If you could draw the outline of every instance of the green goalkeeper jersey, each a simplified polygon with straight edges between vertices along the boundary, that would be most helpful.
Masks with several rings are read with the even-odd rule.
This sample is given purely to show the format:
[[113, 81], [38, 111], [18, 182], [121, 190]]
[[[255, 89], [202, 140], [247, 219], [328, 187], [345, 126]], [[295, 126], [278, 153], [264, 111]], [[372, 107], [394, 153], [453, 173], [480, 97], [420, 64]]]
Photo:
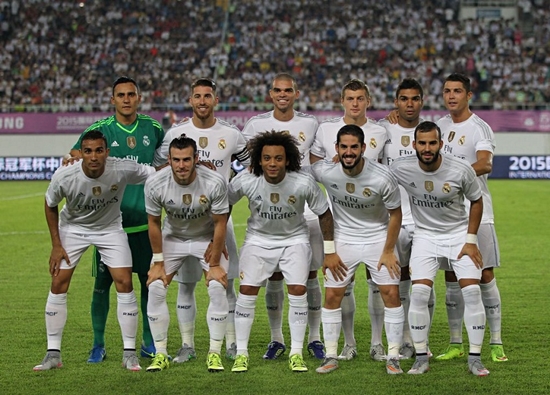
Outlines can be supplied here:
[[[97, 121], [86, 129], [79, 138], [73, 149], [80, 150], [81, 140], [86, 131], [99, 130], [105, 135], [110, 151], [110, 156], [120, 158], [128, 158], [142, 164], [153, 165], [156, 149], [161, 146], [164, 136], [164, 132], [159, 122], [147, 115], [137, 114], [137, 120], [132, 125], [122, 125], [116, 119], [115, 115]], [[123, 227], [128, 234], [146, 230], [148, 221], [144, 199], [144, 185], [127, 185], [121, 205]]]

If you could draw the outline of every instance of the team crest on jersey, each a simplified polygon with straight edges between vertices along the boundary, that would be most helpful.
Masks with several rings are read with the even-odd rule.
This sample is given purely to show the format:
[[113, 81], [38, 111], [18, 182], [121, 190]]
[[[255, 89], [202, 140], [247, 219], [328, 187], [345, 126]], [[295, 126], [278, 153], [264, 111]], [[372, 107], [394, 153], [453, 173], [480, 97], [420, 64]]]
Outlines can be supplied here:
[[192, 203], [192, 195], [190, 194], [185, 194], [182, 196], [182, 200], [184, 204], [189, 205]]
[[145, 146], [149, 146], [150, 144], [150, 140], [148, 136], [146, 134], [143, 138], [143, 145]]
[[111, 186], [110, 191], [113, 192], [117, 191], [118, 189], [118, 185], [115, 184]]
[[410, 136], [401, 136], [401, 143], [404, 147], [408, 147], [410, 143]]
[[453, 131], [452, 131], [449, 133], [448, 140], [449, 143], [453, 141], [454, 138], [456, 133]]
[[349, 193], [354, 193], [355, 191], [355, 185], [352, 183], [346, 183], [346, 191]]
[[428, 192], [432, 192], [434, 188], [433, 182], [431, 181], [425, 181], [425, 188]]
[[225, 149], [227, 145], [225, 139], [220, 139], [220, 141], [218, 143], [218, 148], [221, 150]]
[[375, 138], [371, 138], [370, 141], [369, 146], [371, 149], [375, 149], [377, 147], [377, 143]]
[[199, 146], [204, 149], [205, 148], [208, 146], [208, 138], [206, 137], [200, 137], [199, 140]]
[[363, 196], [366, 197], [370, 197], [372, 194], [371, 190], [368, 188], [364, 188], [363, 192]]
[[464, 146], [466, 138], [465, 136], [461, 136], [459, 140], [458, 139], [458, 144], [462, 146], [463, 144]]
[[199, 203], [202, 205], [206, 205], [208, 202], [208, 200], [206, 196], [205, 195], [201, 195], [199, 199]]
[[301, 142], [305, 142], [306, 140], [306, 136], [304, 132], [302, 131], [300, 131], [298, 137], [299, 141]]
[[292, 205], [296, 203], [296, 197], [294, 195], [290, 195], [292, 196], [289, 196], [288, 201], [288, 203]]
[[444, 183], [443, 188], [442, 186], [442, 191], [445, 193], [450, 193], [451, 189], [451, 187], [449, 183]]
[[92, 192], [94, 196], [100, 196], [102, 192], [101, 187], [99, 186], [92, 188]]
[[277, 193], [271, 193], [270, 195], [270, 199], [272, 203], [277, 204], [279, 201], [279, 194]]
[[136, 139], [134, 136], [128, 136], [127, 139], [127, 145], [130, 149], [134, 149], [135, 148], [137, 144]]
[[240, 280], [243, 280], [245, 276], [244, 277], [244, 272], [241, 271], [239, 275]]

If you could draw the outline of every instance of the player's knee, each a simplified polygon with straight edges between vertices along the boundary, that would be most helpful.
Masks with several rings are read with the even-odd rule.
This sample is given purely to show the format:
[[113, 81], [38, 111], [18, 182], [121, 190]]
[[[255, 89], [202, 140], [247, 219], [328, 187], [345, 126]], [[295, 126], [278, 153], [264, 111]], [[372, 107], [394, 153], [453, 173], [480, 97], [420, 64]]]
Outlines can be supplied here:
[[482, 270], [481, 279], [481, 283], [486, 284], [491, 282], [495, 277], [493, 268], [487, 268]]
[[287, 286], [289, 294], [297, 296], [301, 296], [305, 294], [306, 294], [307, 288], [305, 285], [299, 285], [293, 284], [295, 285], [289, 285]]

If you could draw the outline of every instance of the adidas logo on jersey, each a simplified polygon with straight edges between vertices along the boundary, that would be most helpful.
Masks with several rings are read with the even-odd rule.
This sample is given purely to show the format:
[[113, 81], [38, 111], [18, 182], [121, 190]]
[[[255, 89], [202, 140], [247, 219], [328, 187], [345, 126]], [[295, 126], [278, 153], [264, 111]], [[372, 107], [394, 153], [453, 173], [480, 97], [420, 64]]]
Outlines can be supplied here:
[[111, 147], [119, 147], [119, 145], [117, 141], [115, 139], [111, 145]]
[[338, 186], [335, 184], [330, 185], [331, 188], [338, 190]]
[[175, 203], [171, 198], [167, 203], [167, 204], [174, 205]]
[[263, 200], [261, 196], [262, 195], [259, 195], [253, 200], [258, 201], [262, 201]]
[[414, 188], [417, 188], [414, 182], [413, 182], [408, 185]]
[[81, 192], [78, 192], [80, 193], [76, 196], [79, 197], [85, 197], [85, 194]]

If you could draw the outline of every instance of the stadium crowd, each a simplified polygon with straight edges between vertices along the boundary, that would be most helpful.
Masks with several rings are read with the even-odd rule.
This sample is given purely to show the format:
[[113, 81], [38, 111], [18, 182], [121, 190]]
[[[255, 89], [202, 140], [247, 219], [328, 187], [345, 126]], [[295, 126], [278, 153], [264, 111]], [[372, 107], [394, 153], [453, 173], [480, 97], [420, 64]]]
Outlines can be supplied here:
[[[171, 108], [179, 110], [186, 106], [191, 80], [202, 76], [215, 78], [220, 88], [221, 109], [268, 109], [270, 81], [277, 72], [288, 72], [295, 76], [302, 94], [300, 104], [302, 110], [331, 110], [339, 107], [340, 86], [352, 77], [368, 81], [376, 110], [392, 108], [395, 89], [401, 78], [414, 77], [426, 88], [425, 109], [442, 109], [440, 94], [445, 76], [452, 72], [463, 72], [473, 80], [474, 104], [488, 108], [547, 108], [550, 98], [550, 0], [523, 0], [518, 2], [518, 21], [459, 20], [459, 2], [449, 0], [390, 2], [366, 0], [360, 5], [342, 0], [249, 1], [192, 0], [176, 1], [145, 0], [137, 3], [127, 0], [100, 1], [0, 0], [0, 111], [108, 111], [112, 82], [119, 75], [131, 75], [139, 81], [143, 96], [142, 111]], [[528, 35], [521, 29], [529, 26]]]

